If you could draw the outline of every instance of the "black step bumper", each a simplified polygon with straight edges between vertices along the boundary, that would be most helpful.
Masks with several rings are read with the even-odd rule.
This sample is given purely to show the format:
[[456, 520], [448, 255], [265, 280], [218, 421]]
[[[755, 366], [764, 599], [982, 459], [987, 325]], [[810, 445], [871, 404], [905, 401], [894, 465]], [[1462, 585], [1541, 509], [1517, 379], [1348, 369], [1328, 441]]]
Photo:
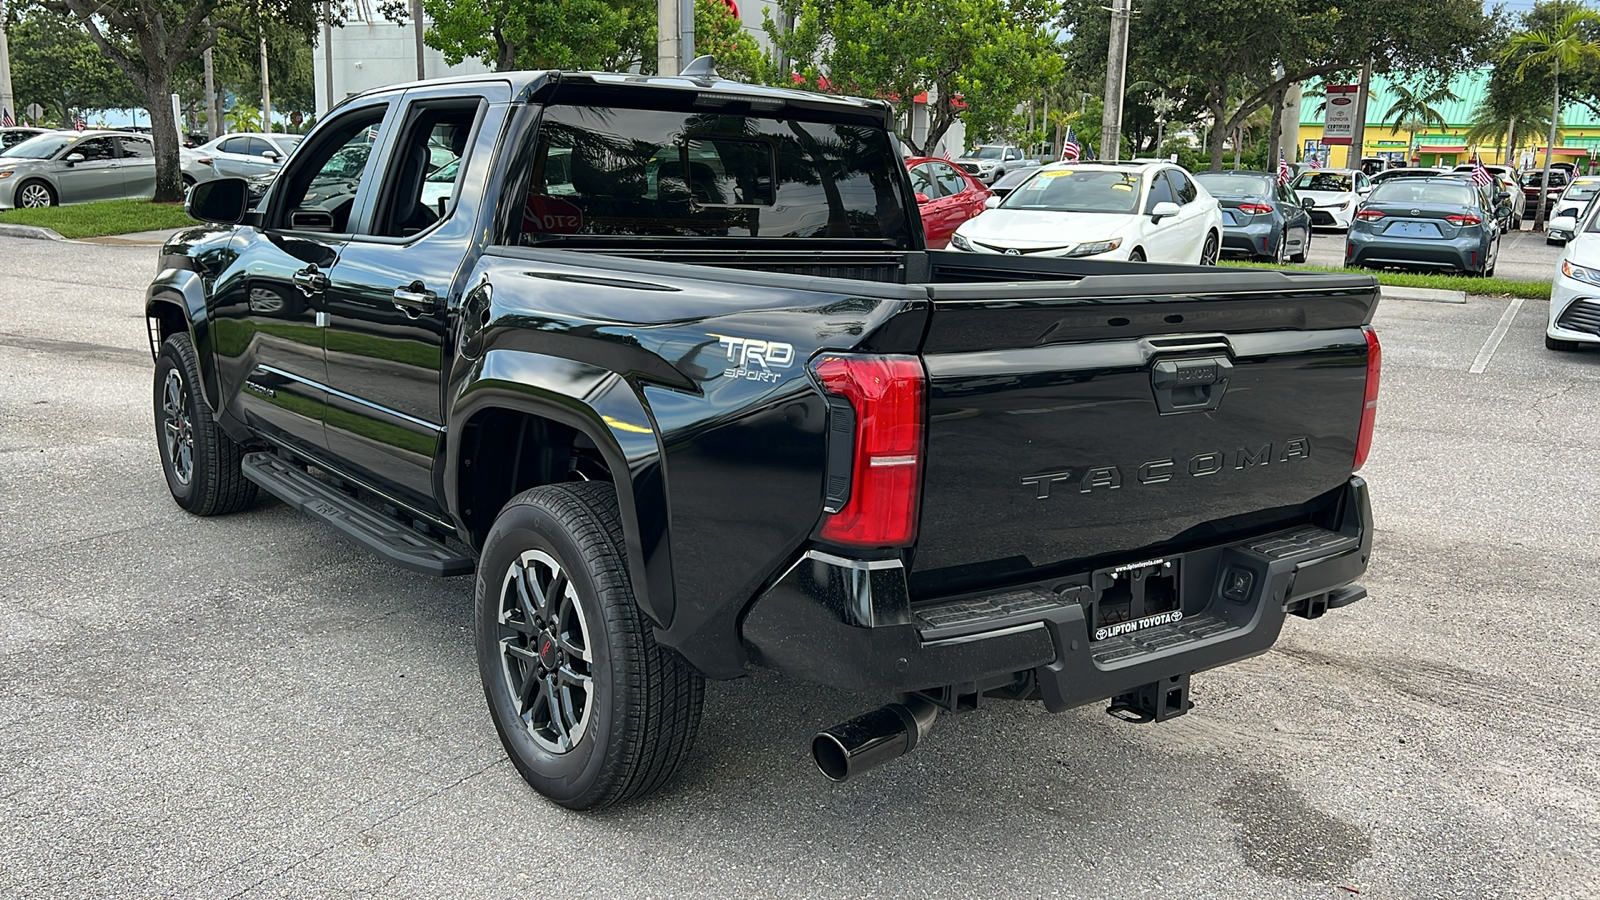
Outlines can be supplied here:
[[[1275, 642], [1288, 614], [1312, 618], [1366, 596], [1353, 582], [1365, 572], [1372, 541], [1370, 503], [1364, 481], [1355, 476], [1346, 487], [1333, 528], [1300, 526], [1226, 545], [1204, 548], [1008, 590], [912, 606], [900, 562], [850, 560], [815, 551], [808, 552], [750, 607], [741, 632], [755, 662], [791, 676], [839, 688], [882, 694], [991, 683], [997, 678], [1034, 672], [1039, 695], [1051, 710], [1060, 710], [1120, 695], [1165, 678], [1213, 668], [1265, 652]], [[1116, 604], [1119, 578], [1132, 600]], [[1175, 585], [1176, 602], [1161, 603]]]

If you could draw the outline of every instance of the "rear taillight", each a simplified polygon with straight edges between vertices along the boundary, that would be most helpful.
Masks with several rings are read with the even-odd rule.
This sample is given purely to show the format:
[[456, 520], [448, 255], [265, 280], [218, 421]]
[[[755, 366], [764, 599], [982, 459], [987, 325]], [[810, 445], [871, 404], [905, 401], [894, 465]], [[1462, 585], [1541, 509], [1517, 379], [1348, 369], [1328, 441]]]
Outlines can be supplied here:
[[1371, 447], [1379, 388], [1381, 365], [1381, 346], [1375, 331], [1371, 326], [1363, 326], [1368, 353], [1364, 402], [1354, 461], [1353, 469], [1358, 470], [1363, 466]]
[[888, 547], [909, 545], [915, 538], [925, 426], [926, 375], [919, 357], [902, 355], [829, 355], [818, 358], [810, 367], [826, 391], [849, 402], [855, 417], [848, 499], [838, 511], [826, 515], [817, 537], [831, 543], [861, 547]]
[[1386, 217], [1382, 211], [1371, 209], [1361, 209], [1355, 215], [1356, 218], [1363, 221], [1376, 221]]
[[1446, 216], [1446, 221], [1458, 226], [1477, 225], [1482, 224], [1482, 219], [1476, 215], [1458, 214]]
[[1274, 209], [1268, 205], [1249, 203], [1244, 203], [1235, 208], [1239, 211], [1252, 215], [1259, 214], [1270, 214]]

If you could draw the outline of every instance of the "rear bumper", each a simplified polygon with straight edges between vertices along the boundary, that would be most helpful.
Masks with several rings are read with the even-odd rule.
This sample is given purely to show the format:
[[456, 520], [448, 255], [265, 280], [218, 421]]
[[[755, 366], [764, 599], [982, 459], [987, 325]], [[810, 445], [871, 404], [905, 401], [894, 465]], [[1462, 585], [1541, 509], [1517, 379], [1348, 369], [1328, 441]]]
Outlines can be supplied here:
[[1168, 569], [1180, 585], [1179, 606], [1162, 613], [1133, 609], [1110, 630], [1102, 608], [1117, 577], [1110, 569], [997, 592], [911, 606], [899, 561], [861, 562], [809, 552], [751, 607], [741, 630], [754, 662], [794, 677], [839, 688], [880, 694], [1011, 682], [1032, 673], [1037, 693], [1049, 709], [1057, 711], [1120, 695], [1160, 680], [1228, 664], [1266, 651], [1275, 642], [1288, 613], [1313, 618], [1366, 596], [1353, 582], [1365, 571], [1372, 541], [1370, 505], [1364, 481], [1354, 476], [1343, 491], [1335, 530], [1309, 526], [1141, 562], [1120, 574], [1139, 578]]
[[1471, 272], [1481, 270], [1484, 265], [1482, 242], [1476, 237], [1432, 240], [1399, 240], [1353, 232], [1347, 237], [1351, 255], [1345, 264], [1352, 266], [1387, 266], [1401, 268], [1432, 269], [1445, 268]]
[[1275, 256], [1280, 235], [1275, 224], [1268, 219], [1261, 222], [1244, 225], [1225, 225], [1221, 249], [1225, 255]]

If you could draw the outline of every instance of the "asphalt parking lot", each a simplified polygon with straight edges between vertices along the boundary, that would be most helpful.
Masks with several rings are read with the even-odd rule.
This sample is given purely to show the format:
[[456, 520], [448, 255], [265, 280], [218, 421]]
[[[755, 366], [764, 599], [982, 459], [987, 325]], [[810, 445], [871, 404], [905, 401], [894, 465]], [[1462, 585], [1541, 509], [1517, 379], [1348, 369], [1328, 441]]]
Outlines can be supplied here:
[[484, 709], [469, 637], [471, 580], [437, 581], [391, 568], [272, 500], [231, 518], [196, 520], [169, 501], [153, 439], [142, 287], [155, 268], [152, 249], [0, 239], [0, 696], [0, 897], [1132, 897], [1391, 898], [1600, 897], [1600, 729], [1595, 720], [1600, 507], [1594, 500], [1600, 353], [1554, 354], [1543, 349], [1544, 303], [1474, 299], [1463, 305], [1386, 301], [1377, 313], [1385, 360], [1376, 444], [1367, 468], [1379, 529], [1365, 601], [1311, 623], [1293, 619], [1268, 655], [1194, 678], [1195, 712], [1159, 727], [1121, 724], [1094, 707], [1051, 716], [1035, 706], [998, 704], [944, 720], [917, 753], [841, 787], [815, 773], [805, 748], [813, 732], [879, 702], [759, 674], [709, 686], [702, 733], [683, 778], [661, 797], [597, 815], [568, 814], [539, 800], [506, 761]]
[[[1535, 233], [1530, 230], [1532, 224], [1531, 220], [1523, 222], [1523, 230], [1504, 233], [1501, 238], [1500, 256], [1496, 263], [1495, 278], [1525, 281], [1548, 281], [1552, 278], [1562, 247], [1548, 244], [1543, 232]], [[1336, 267], [1343, 264], [1345, 237], [1343, 230], [1325, 229], [1314, 232], [1307, 262], [1315, 265]]]

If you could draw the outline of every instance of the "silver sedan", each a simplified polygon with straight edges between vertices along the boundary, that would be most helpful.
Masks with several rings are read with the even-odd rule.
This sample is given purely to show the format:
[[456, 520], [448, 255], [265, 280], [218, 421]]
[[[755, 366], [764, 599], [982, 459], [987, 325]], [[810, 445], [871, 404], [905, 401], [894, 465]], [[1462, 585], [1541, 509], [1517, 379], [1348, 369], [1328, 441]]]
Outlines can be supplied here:
[[180, 154], [185, 184], [191, 184], [219, 177], [238, 177], [249, 178], [265, 174], [275, 174], [281, 167], [284, 161], [303, 138], [299, 135], [268, 133], [238, 133], [222, 136], [196, 148], [182, 150]]
[[155, 160], [151, 140], [147, 135], [110, 131], [49, 132], [0, 151], [0, 209], [33, 208], [109, 199], [153, 197], [155, 188]]

